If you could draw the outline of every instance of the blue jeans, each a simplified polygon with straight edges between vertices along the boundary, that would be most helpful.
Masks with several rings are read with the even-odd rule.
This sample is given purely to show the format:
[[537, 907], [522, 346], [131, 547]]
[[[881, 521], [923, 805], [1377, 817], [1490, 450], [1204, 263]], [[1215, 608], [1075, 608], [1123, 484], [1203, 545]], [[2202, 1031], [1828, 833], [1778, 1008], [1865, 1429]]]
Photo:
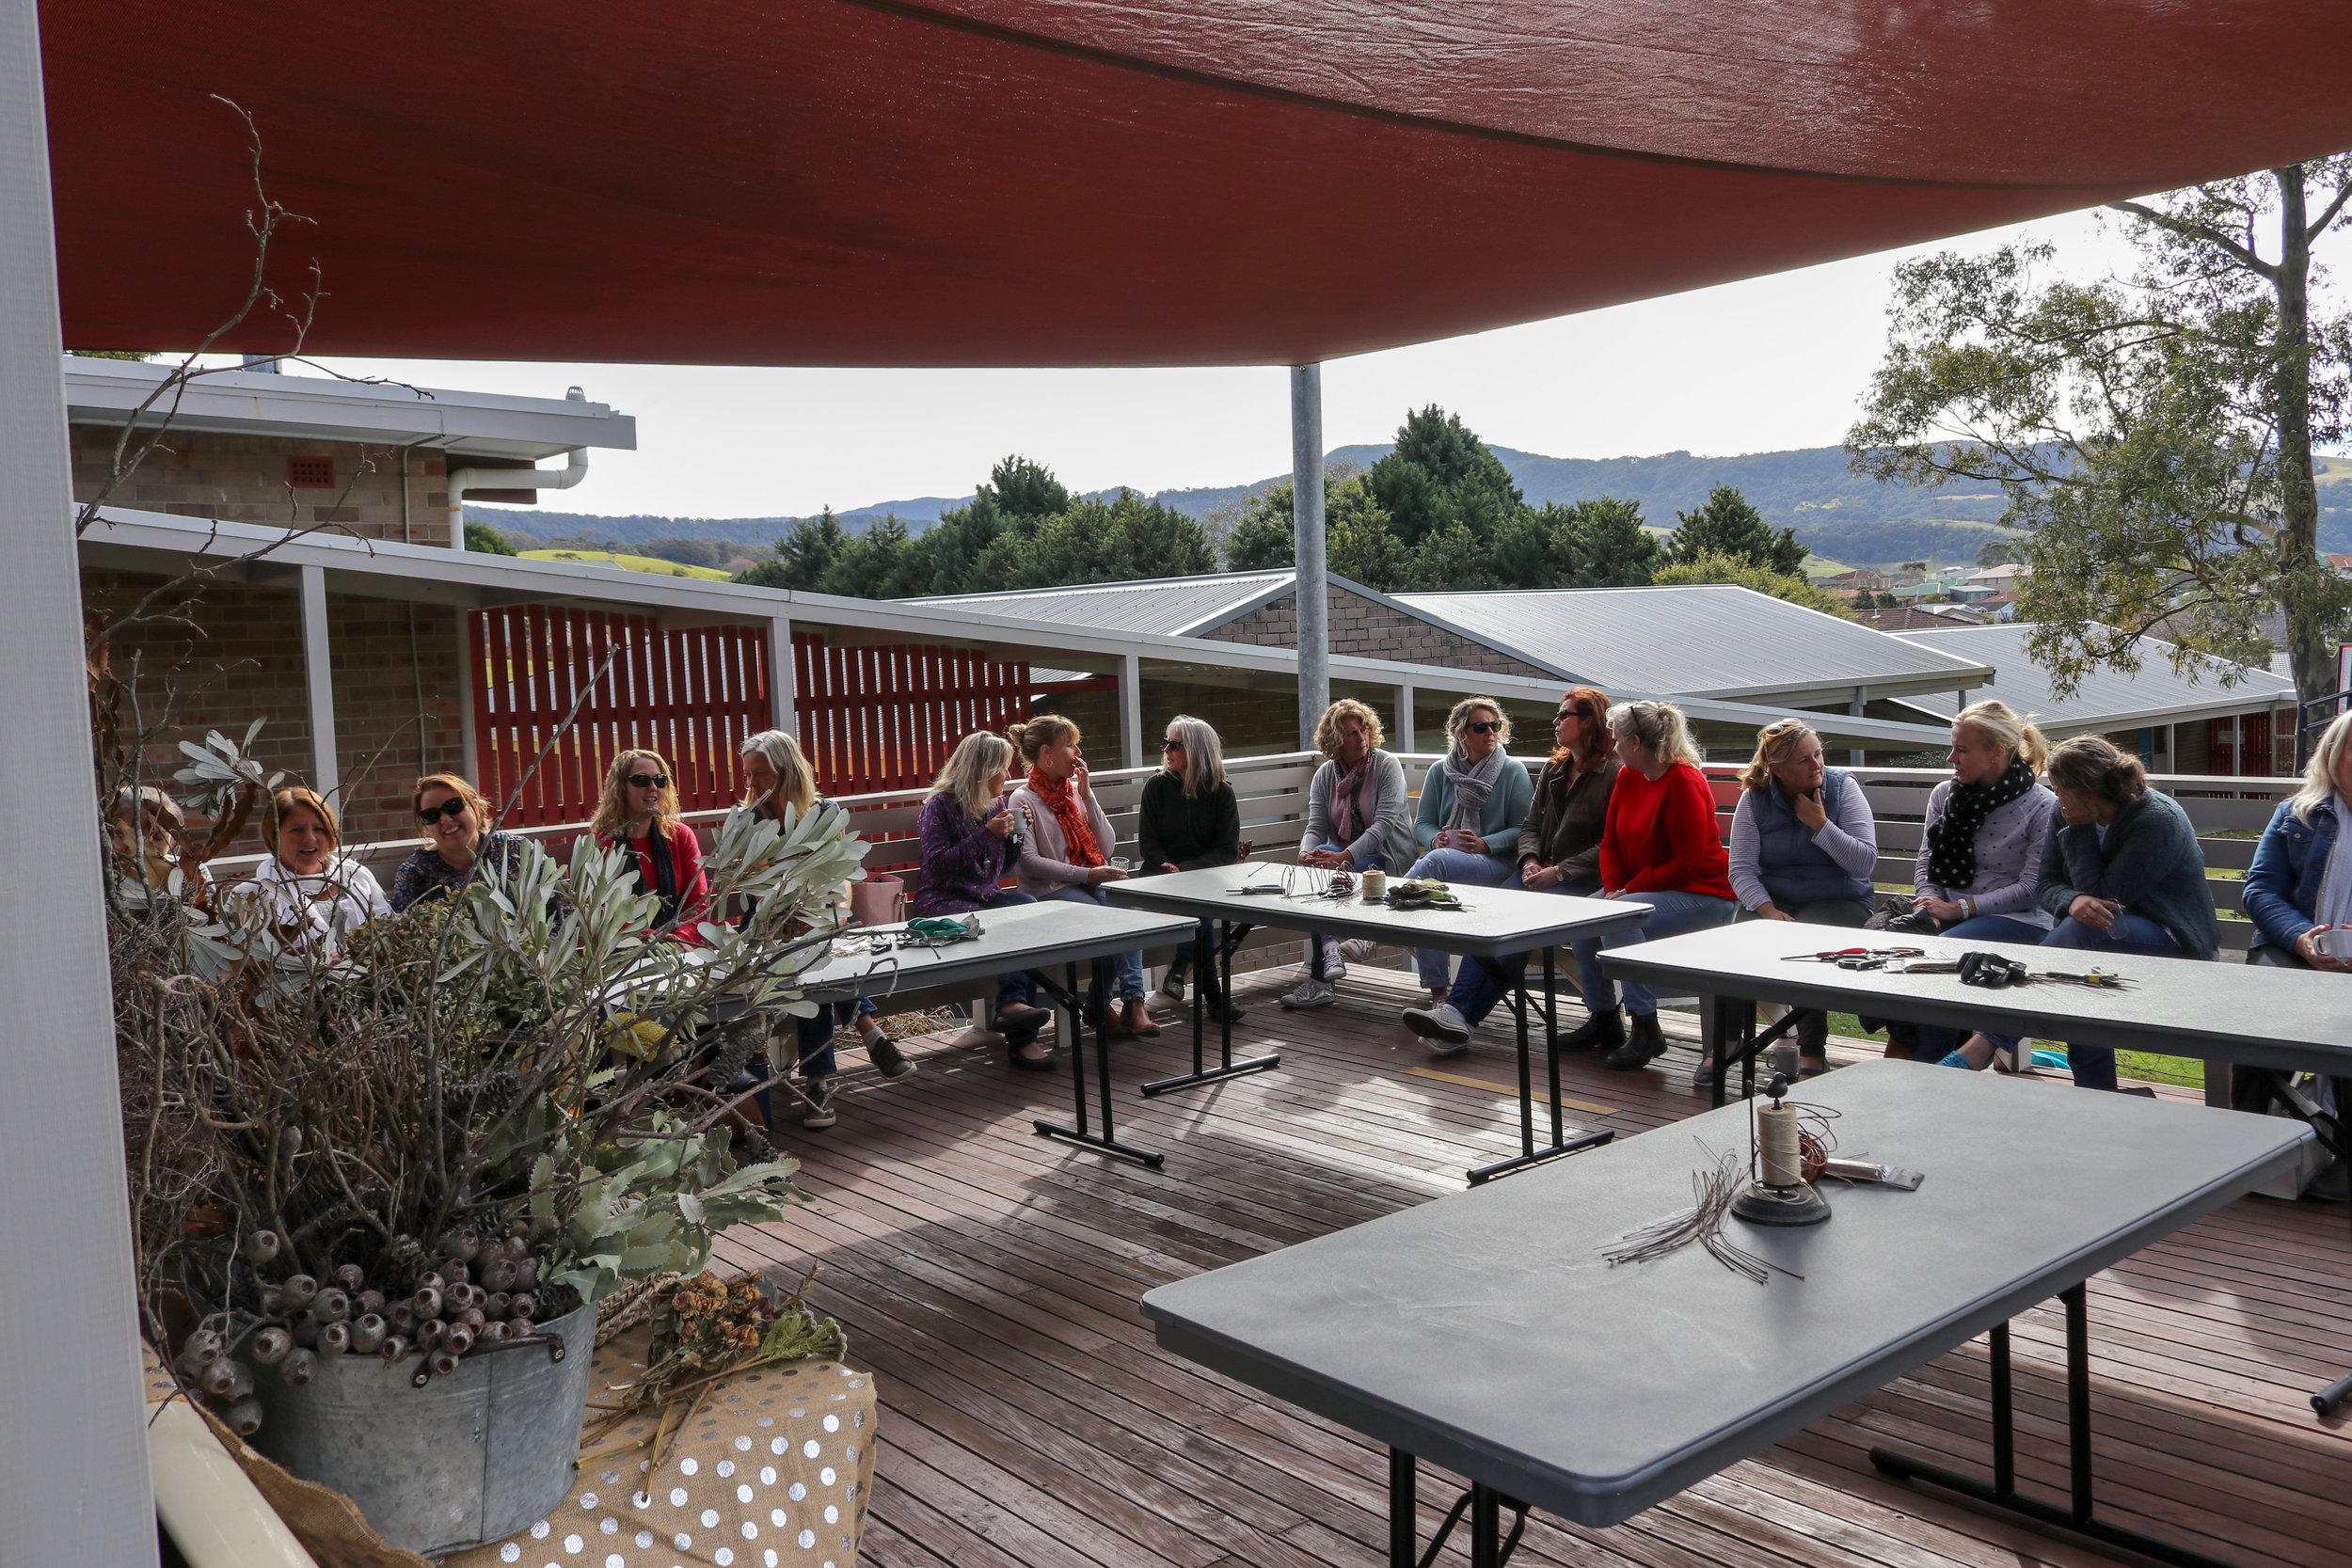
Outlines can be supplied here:
[[860, 1016], [877, 1016], [878, 1008], [870, 999], [860, 998], [855, 1001], [837, 1003], [822, 1007], [813, 1016], [794, 1018], [798, 1068], [804, 1078], [813, 1079], [832, 1076], [838, 1070], [833, 1043], [836, 1018], [845, 1024]]
[[[1325, 979], [1327, 974], [1323, 953], [1324, 935], [1311, 932], [1308, 937], [1308, 971], [1311, 978], [1320, 981]], [[1351, 855], [1351, 865], [1357, 873], [1375, 868], [1386, 869], [1385, 858], [1377, 855], [1358, 858]], [[1315, 852], [1346, 853], [1346, 847], [1335, 844], [1324, 844], [1316, 847]]]
[[[1146, 989], [1142, 950], [1137, 949], [1117, 954], [1112, 959], [1116, 972], [1116, 996], [1119, 1001], [1139, 1001], [1146, 995]], [[1108, 900], [1099, 889], [1072, 884], [1063, 886], [1046, 896], [1049, 901], [1082, 902], [1107, 908]]]
[[[2178, 941], [2169, 929], [2157, 922], [2126, 911], [2118, 914], [2112, 927], [2103, 931], [2087, 926], [2070, 916], [2060, 922], [2042, 942], [2043, 947], [2102, 954], [2178, 957], [2182, 951]], [[2103, 1047], [2079, 1047], [2068, 1044], [2068, 1055], [2076, 1086], [2111, 1091], [2118, 1086], [2114, 1049]], [[2003, 1050], [2013, 1048], [2019, 1037], [1986, 1034]]]
[[[1509, 857], [1454, 848], [1436, 848], [1424, 852], [1408, 872], [1410, 878], [1432, 878], [1446, 882], [1487, 887], [1518, 886], [1516, 870]], [[1416, 967], [1422, 984], [1434, 990], [1451, 983], [1452, 956], [1433, 949], [1415, 949]]]
[[[1978, 915], [1940, 929], [1939, 935], [1959, 940], [2039, 944], [2050, 935], [2048, 929], [2009, 915]], [[1915, 1030], [1916, 1060], [1939, 1062], [1964, 1040], [1963, 1031], [1943, 1026], [1918, 1025]]]
[[[1596, 1013], [1612, 1010], [1619, 1004], [1617, 985], [1598, 972], [1597, 958], [1600, 950], [1642, 942], [1650, 938], [1677, 935], [1730, 923], [1738, 911], [1737, 900], [1675, 890], [1661, 890], [1620, 895], [1620, 901], [1648, 905], [1652, 911], [1645, 927], [1608, 936], [1581, 939], [1572, 945], [1581, 969], [1594, 977], [1585, 996], [1587, 1008]], [[1646, 986], [1629, 981], [1622, 987], [1624, 1006], [1636, 1017], [1652, 1017], [1657, 1009], [1654, 992]]]
[[[996, 1008], [1000, 1013], [1009, 1006], [1035, 1005], [1036, 984], [1026, 971], [1014, 971], [997, 976]], [[1030, 904], [1037, 901], [1033, 895], [1013, 889], [999, 889], [977, 912]], [[1017, 1029], [999, 1027], [1009, 1047], [1018, 1050], [1035, 1039], [1042, 1025], [1041, 1021]]]
[[[1467, 1022], [1475, 1027], [1517, 983], [1533, 955], [1521, 952], [1500, 959], [1478, 958], [1463, 962], [1448, 1000]], [[1577, 955], [1581, 995], [1589, 1000], [1608, 984], [1597, 970], [1597, 956], [1589, 958], [1580, 951]], [[1597, 885], [1556, 883], [1539, 891], [1577, 896], [1597, 896]]]

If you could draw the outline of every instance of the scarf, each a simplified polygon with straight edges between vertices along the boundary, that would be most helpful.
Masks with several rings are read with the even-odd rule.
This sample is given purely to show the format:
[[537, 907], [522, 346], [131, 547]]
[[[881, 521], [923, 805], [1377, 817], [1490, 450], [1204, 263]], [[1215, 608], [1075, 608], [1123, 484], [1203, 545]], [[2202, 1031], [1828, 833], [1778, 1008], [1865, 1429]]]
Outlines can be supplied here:
[[2016, 759], [1999, 778], [1989, 784], [1960, 784], [1949, 793], [1944, 816], [1927, 831], [1929, 879], [1932, 885], [1954, 891], [1971, 888], [1977, 877], [1976, 839], [1991, 813], [2028, 793], [2035, 785], [2033, 771], [2022, 759]]
[[680, 894], [675, 864], [667, 834], [657, 821], [644, 839], [645, 853], [654, 870], [654, 886], [646, 887], [643, 865], [639, 865], [636, 880], [639, 891], [654, 893], [659, 902], [657, 925], [665, 927], [675, 922], [678, 914]]
[[2313, 911], [2314, 924], [2335, 926], [2352, 925], [2352, 847], [2347, 841], [2352, 839], [2352, 814], [2343, 794], [2331, 795], [2328, 804], [2335, 816], [2337, 832], [2323, 872]]
[[1027, 786], [1047, 806], [1063, 835], [1069, 863], [1086, 867], [1099, 867], [1107, 863], [1088, 814], [1082, 809], [1070, 779], [1051, 780], [1033, 767], [1025, 779]]
[[1372, 780], [1372, 752], [1368, 750], [1363, 759], [1350, 770], [1335, 763], [1341, 769], [1332, 788], [1332, 837], [1342, 846], [1351, 845], [1371, 826], [1372, 805], [1366, 798]]
[[1450, 751], [1440, 763], [1444, 775], [1454, 789], [1451, 812], [1443, 826], [1448, 830], [1465, 829], [1473, 832], [1482, 832], [1483, 816], [1486, 801], [1501, 776], [1506, 759], [1502, 747], [1498, 745], [1476, 766], [1468, 766], [1465, 754], [1459, 748]]

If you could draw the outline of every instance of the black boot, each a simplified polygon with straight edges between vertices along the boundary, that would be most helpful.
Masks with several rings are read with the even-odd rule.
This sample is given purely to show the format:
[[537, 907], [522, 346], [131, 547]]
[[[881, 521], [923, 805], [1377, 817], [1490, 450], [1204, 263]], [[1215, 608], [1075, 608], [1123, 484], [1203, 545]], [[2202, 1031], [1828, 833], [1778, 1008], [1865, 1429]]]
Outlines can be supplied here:
[[883, 1078], [893, 1080], [902, 1077], [914, 1069], [914, 1066], [894, 1040], [884, 1034], [877, 1033], [867, 1037], [865, 1042], [869, 1060]]
[[1627, 1036], [1623, 1011], [1614, 1007], [1591, 1014], [1584, 1023], [1559, 1040], [1561, 1050], [1596, 1050], [1613, 1051], [1624, 1044]]
[[1604, 1064], [1610, 1070], [1638, 1070], [1664, 1053], [1667, 1047], [1655, 1014], [1633, 1016], [1626, 1041], [1613, 1052]]

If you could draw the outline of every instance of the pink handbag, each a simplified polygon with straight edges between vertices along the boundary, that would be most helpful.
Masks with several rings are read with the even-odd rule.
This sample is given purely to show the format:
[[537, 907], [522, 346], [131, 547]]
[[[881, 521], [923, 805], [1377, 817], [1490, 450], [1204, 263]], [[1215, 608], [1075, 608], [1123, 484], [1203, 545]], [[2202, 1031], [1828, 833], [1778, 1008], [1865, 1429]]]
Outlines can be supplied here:
[[871, 927], [899, 924], [907, 918], [908, 900], [904, 881], [893, 874], [869, 872], [864, 878], [850, 883], [850, 906], [853, 919], [860, 926]]

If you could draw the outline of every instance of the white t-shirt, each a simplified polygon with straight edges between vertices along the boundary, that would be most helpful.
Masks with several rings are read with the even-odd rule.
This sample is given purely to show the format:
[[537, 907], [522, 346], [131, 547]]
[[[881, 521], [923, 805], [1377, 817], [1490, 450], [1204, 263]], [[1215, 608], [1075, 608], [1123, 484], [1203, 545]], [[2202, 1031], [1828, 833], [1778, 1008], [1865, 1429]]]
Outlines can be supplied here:
[[391, 913], [389, 900], [373, 874], [359, 862], [336, 853], [322, 874], [303, 876], [286, 868], [274, 855], [264, 860], [249, 881], [230, 891], [233, 897], [267, 899], [274, 920], [282, 925], [300, 924], [306, 932], [286, 944], [299, 946], [323, 943], [327, 952], [337, 951], [353, 931], [372, 918]]

